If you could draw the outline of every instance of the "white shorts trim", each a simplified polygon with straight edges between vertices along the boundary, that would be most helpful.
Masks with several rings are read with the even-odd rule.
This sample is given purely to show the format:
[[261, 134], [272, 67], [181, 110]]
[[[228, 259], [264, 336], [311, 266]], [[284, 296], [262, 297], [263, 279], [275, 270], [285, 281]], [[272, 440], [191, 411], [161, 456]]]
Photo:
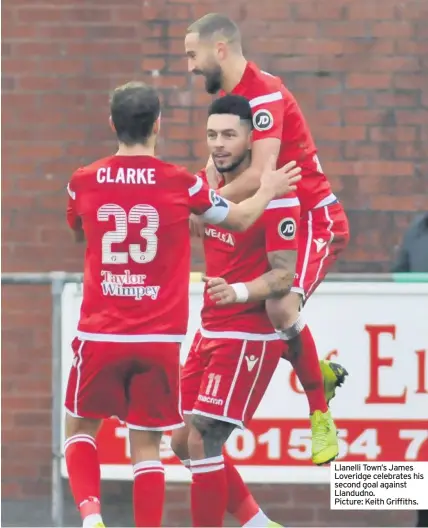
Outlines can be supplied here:
[[243, 429], [244, 429], [244, 425], [243, 425], [242, 421], [236, 420], [223, 415], [218, 415], [197, 410], [193, 410], [190, 414], [194, 414], [204, 416], [210, 418], [216, 419], [216, 420], [233, 424]]
[[324, 206], [324, 213], [327, 220], [328, 224], [327, 230], [329, 234], [329, 239], [325, 245], [324, 254], [320, 261], [316, 276], [314, 281], [308, 288], [306, 294], [309, 297], [313, 290], [315, 285], [318, 283], [319, 277], [324, 266], [325, 261], [330, 253], [330, 246], [333, 241], [334, 237], [333, 226], [334, 222], [332, 218], [330, 217], [329, 213], [328, 206]]
[[200, 330], [201, 335], [206, 338], [219, 339], [233, 339], [245, 341], [274, 341], [279, 340], [277, 333], [265, 334], [260, 334], [250, 333], [235, 331], [208, 331], [201, 327]]
[[85, 419], [84, 417], [75, 413], [74, 413], [71, 411], [65, 406], [64, 406], [66, 413], [71, 416], [75, 418], [81, 419]]
[[181, 422], [181, 423], [168, 426], [160, 427], [149, 427], [139, 426], [128, 423], [127, 424], [128, 428], [132, 430], [149, 431], [165, 431], [174, 430], [185, 426], [185, 422]]
[[153, 334], [126, 335], [124, 334], [112, 334], [92, 333], [77, 331], [77, 337], [82, 340], [88, 341], [103, 342], [132, 343], [148, 342], [161, 343], [179, 343], [183, 342], [186, 336], [185, 335]]
[[77, 362], [75, 367], [77, 372], [76, 377], [76, 384], [74, 396], [73, 410], [75, 416], [78, 416], [78, 399], [80, 384], [81, 374], [81, 370], [83, 362], [83, 348], [86, 341], [82, 340], [78, 349], [77, 354]]
[[307, 226], [308, 234], [304, 256], [302, 268], [299, 279], [299, 288], [304, 292], [304, 282], [307, 270], [311, 250], [311, 246], [313, 241], [312, 216], [311, 210], [309, 211], [308, 214]]
[[[237, 365], [231, 384], [230, 389], [227, 396], [224, 404], [223, 413], [224, 416], [227, 416], [228, 411], [229, 407], [236, 385], [241, 370], [242, 364], [244, 360], [245, 355], [247, 346], [247, 339], [243, 343]], [[241, 420], [242, 422], [242, 417]]]
[[244, 422], [246, 412], [252, 396], [256, 385], [260, 375], [264, 362], [266, 350], [266, 342], [263, 342], [262, 348], [262, 352], [260, 358], [257, 372], [247, 398], [243, 411], [241, 420]]
[[334, 202], [338, 201], [337, 197], [332, 193], [331, 193], [314, 206], [313, 209], [317, 209], [331, 204]]

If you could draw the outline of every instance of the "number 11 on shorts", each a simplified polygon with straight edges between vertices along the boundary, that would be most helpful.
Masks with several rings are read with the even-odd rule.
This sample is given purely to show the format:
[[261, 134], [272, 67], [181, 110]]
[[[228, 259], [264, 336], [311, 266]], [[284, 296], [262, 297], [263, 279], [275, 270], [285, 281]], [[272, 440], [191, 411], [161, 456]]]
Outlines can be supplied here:
[[208, 383], [206, 388], [205, 393], [208, 396], [216, 397], [218, 393], [220, 383], [221, 379], [221, 375], [220, 374], [210, 373], [208, 376]]

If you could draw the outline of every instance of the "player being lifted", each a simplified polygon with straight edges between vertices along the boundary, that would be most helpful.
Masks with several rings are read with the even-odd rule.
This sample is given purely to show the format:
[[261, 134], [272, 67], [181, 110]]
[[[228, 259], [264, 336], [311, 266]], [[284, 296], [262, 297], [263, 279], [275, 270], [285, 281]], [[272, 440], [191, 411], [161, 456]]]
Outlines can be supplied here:
[[[318, 160], [316, 148], [307, 124], [295, 99], [285, 87], [280, 79], [262, 71], [253, 63], [246, 60], [242, 53], [240, 32], [236, 24], [227, 17], [220, 14], [208, 14], [191, 25], [184, 40], [189, 72], [204, 76], [206, 89], [210, 93], [229, 93], [241, 95], [248, 99], [252, 108], [254, 129], [251, 164], [245, 171], [218, 191], [221, 196], [238, 201], [250, 196], [258, 188], [264, 160], [273, 155], [280, 166], [288, 160], [297, 159], [302, 168], [302, 179], [296, 192], [300, 202], [301, 214], [298, 242], [299, 251], [296, 266], [296, 276], [290, 292], [279, 299], [268, 299], [266, 306], [270, 318], [279, 335], [288, 346], [285, 356], [291, 363], [305, 391], [308, 400], [312, 431], [312, 459], [315, 464], [323, 464], [335, 458], [339, 452], [335, 426], [329, 410], [324, 390], [323, 377], [338, 384], [342, 382], [346, 373], [345, 369], [334, 370], [326, 363], [321, 371], [314, 339], [300, 312], [302, 306], [322, 280], [348, 242], [349, 235], [347, 218], [341, 205], [333, 193]], [[247, 295], [244, 287], [240, 286], [239, 296]], [[211, 186], [216, 184], [210, 179]]]
[[[267, 388], [283, 351], [284, 345], [275, 332], [267, 315], [264, 301], [268, 298], [280, 298], [289, 291], [293, 283], [297, 253], [297, 235], [300, 213], [299, 200], [293, 195], [270, 201], [262, 217], [247, 232], [235, 234], [226, 229], [211, 225], [206, 227], [204, 242], [207, 282], [204, 298], [201, 329], [196, 335], [182, 372], [182, 403], [187, 427], [173, 432], [172, 448], [192, 473], [191, 506], [194, 526], [222, 526], [226, 508], [239, 517], [236, 509], [250, 498], [250, 492], [229, 459], [222, 457], [223, 445], [235, 427], [242, 427], [251, 419]], [[242, 96], [228, 95], [215, 101], [210, 107], [207, 125], [207, 143], [214, 162], [224, 176], [225, 184], [234, 181], [251, 163], [252, 112], [248, 101]], [[233, 293], [233, 304], [224, 304], [231, 300], [215, 293], [218, 280], [228, 282]], [[259, 527], [269, 520], [260, 513], [256, 519]]]
[[244, 230], [255, 222], [275, 196], [294, 189], [300, 170], [293, 163], [279, 170], [273, 168], [273, 160], [265, 170], [259, 191], [251, 198], [237, 205], [218, 196], [201, 178], [191, 174], [186, 169], [159, 160], [153, 155], [160, 124], [160, 102], [154, 88], [138, 83], [131, 83], [115, 89], [111, 101], [111, 125], [117, 136], [119, 148], [116, 154], [97, 161], [76, 171], [69, 182], [68, 222], [79, 240], [86, 239], [87, 244], [84, 269], [84, 291], [77, 336], [72, 344], [74, 355], [66, 393], [65, 456], [71, 489], [85, 527], [103, 527], [100, 504], [100, 470], [95, 439], [102, 420], [115, 415], [128, 424], [134, 477], [134, 513], [136, 526], [161, 526], [165, 483], [163, 466], [160, 461], [159, 448], [162, 432], [182, 427], [179, 381], [179, 349], [186, 332], [188, 320], [188, 288], [190, 269], [189, 217], [191, 212], [202, 216], [204, 221], [231, 229]]

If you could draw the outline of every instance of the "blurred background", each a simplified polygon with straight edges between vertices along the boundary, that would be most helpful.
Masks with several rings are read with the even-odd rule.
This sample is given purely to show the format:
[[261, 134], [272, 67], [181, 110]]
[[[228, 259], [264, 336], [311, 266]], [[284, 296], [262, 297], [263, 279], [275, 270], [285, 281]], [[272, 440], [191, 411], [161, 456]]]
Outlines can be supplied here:
[[[300, 102], [317, 143], [321, 163], [350, 218], [351, 242], [335, 271], [360, 273], [389, 272], [406, 230], [419, 213], [428, 212], [428, 0], [236, 0], [230, 1], [180, 0], [2, 0], [2, 272], [82, 271], [83, 248], [73, 245], [65, 223], [66, 181], [77, 167], [113, 152], [116, 146], [108, 126], [108, 94], [112, 88], [130, 80], [144, 80], [158, 87], [163, 97], [161, 157], [197, 169], [204, 165], [207, 155], [204, 134], [206, 110], [211, 98], [203, 91], [203, 80], [188, 75], [182, 42], [188, 23], [211, 11], [229, 14], [242, 29], [245, 54], [262, 68], [281, 77]], [[5, 286], [2, 290], [2, 403], [2, 526], [48, 526], [49, 520], [51, 413], [51, 294], [48, 286]], [[329, 511], [327, 486], [255, 486], [256, 498], [277, 508], [287, 496], [294, 506], [293, 523], [304, 525], [349, 525], [352, 514]], [[129, 523], [130, 483], [109, 483], [105, 486], [112, 521], [118, 526]], [[186, 486], [171, 485], [169, 491], [165, 522], [170, 525], [188, 522]], [[359, 512], [358, 525], [413, 525], [415, 514], [406, 512]], [[66, 514], [72, 523], [78, 520], [68, 497]], [[194, 271], [202, 269], [199, 250], [195, 246]]]

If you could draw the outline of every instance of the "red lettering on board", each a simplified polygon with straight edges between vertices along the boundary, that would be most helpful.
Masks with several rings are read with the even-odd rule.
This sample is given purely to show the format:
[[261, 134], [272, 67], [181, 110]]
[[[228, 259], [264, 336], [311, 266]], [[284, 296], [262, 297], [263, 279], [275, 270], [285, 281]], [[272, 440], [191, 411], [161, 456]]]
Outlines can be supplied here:
[[379, 355], [379, 338], [381, 334], [389, 334], [395, 340], [396, 330], [395, 325], [365, 325], [365, 329], [369, 335], [369, 350], [370, 356], [369, 379], [369, 394], [365, 400], [365, 403], [372, 404], [404, 404], [406, 401], [407, 388], [404, 389], [402, 394], [398, 396], [381, 396], [379, 393], [379, 380], [380, 368], [392, 368], [394, 360], [390, 357], [385, 357], [381, 358]]

